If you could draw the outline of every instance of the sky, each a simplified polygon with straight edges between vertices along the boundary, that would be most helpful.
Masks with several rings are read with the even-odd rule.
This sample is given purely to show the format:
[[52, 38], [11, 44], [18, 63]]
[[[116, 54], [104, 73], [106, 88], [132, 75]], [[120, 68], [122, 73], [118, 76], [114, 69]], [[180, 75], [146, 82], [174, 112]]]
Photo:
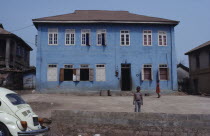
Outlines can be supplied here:
[[35, 35], [38, 33], [32, 22], [32, 19], [50, 16], [65, 14], [74, 12], [74, 10], [122, 10], [137, 14], [151, 16], [180, 21], [180, 24], [175, 27], [175, 43], [176, 49], [177, 63], [181, 62], [188, 66], [188, 57], [184, 53], [197, 46], [201, 44], [210, 40], [210, 0], [1, 0], [0, 5], [0, 23], [2, 23], [5, 29], [17, 35], [27, 42], [33, 49], [31, 53], [31, 65], [36, 65], [36, 56]]

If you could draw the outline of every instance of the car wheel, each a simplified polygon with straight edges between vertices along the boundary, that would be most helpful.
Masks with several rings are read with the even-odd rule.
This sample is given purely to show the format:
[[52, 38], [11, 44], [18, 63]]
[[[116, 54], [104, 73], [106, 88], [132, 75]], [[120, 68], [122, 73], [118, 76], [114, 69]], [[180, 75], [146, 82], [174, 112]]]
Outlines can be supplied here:
[[7, 126], [6, 128], [3, 124], [0, 124], [0, 136], [10, 136], [10, 133], [8, 129], [7, 130]]

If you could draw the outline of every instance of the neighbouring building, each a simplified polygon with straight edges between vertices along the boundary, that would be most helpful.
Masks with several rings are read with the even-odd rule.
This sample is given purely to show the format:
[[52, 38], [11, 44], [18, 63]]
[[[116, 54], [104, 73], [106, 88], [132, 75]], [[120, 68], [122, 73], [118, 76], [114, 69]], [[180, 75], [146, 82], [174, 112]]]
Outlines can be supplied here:
[[171, 20], [134, 14], [127, 11], [113, 11], [91, 10], [77, 10], [73, 13], [43, 18], [33, 19], [33, 22], [38, 31], [37, 41], [37, 51], [36, 82], [37, 90], [46, 91], [71, 91], [75, 90], [82, 91], [92, 90], [94, 91], [101, 90], [124, 91], [135, 90], [136, 86], [141, 86], [142, 89], [152, 93], [155, 89], [157, 80], [160, 80], [161, 90], [177, 90], [177, 71], [174, 36], [174, 27], [180, 22]]
[[4, 29], [2, 24], [0, 24], [0, 86], [6, 87], [12, 89], [22, 89], [23, 85], [23, 72], [29, 69], [30, 64], [30, 51], [32, 51], [32, 48], [18, 36]]
[[210, 41], [207, 42], [191, 50], [184, 54], [187, 55], [188, 55], [189, 60], [190, 76], [190, 81], [192, 92], [196, 94], [200, 93], [203, 94], [210, 94], [210, 57]]
[[188, 92], [189, 94], [189, 68], [184, 65], [180, 63], [177, 65], [177, 72], [178, 86], [178, 90], [181, 91]]

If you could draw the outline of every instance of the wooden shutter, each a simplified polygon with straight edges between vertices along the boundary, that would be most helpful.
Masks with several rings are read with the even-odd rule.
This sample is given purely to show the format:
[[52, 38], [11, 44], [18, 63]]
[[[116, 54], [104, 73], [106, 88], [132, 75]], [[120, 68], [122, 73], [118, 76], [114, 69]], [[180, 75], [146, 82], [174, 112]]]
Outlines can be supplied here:
[[151, 67], [151, 80], [153, 80], [153, 71]]
[[64, 81], [64, 68], [61, 68], [60, 71], [60, 81]]
[[105, 42], [105, 33], [102, 33], [102, 37], [101, 37], [102, 39], [101, 43], [102, 41], [102, 45], [106, 45]]
[[73, 69], [73, 76], [72, 74], [73, 78], [72, 77], [73, 81], [77, 81], [76, 70], [77, 69]]
[[170, 70], [171, 69], [167, 68], [167, 80], [170, 80]]
[[76, 81], [80, 81], [80, 69], [76, 69]]
[[141, 73], [141, 78], [143, 82], [144, 79], [144, 68], [142, 68]]
[[160, 80], [160, 68], [158, 68], [158, 80]]
[[89, 71], [89, 81], [94, 81], [94, 69], [90, 68]]
[[89, 47], [90, 43], [90, 37], [89, 33], [86, 33], [86, 45], [88, 45]]

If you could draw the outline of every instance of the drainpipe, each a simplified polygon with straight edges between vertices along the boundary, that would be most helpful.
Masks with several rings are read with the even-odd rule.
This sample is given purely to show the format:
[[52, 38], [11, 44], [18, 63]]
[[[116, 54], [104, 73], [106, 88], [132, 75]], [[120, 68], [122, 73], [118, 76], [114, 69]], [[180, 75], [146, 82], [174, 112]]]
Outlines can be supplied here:
[[[173, 48], [174, 44], [172, 43], [174, 43], [172, 31], [173, 32], [172, 28], [173, 30], [172, 25], [170, 31], [172, 32], [170, 33], [171, 37], [171, 80], [172, 90], [174, 90], [174, 85], [173, 80], [174, 82], [173, 77], [174, 79], [173, 70], [174, 72], [173, 65], [173, 55], [175, 58], [174, 54], [175, 55], [173, 52]], [[174, 49], [175, 49], [175, 48], [174, 47]], [[175, 63], [176, 63], [176, 62], [175, 61]]]

